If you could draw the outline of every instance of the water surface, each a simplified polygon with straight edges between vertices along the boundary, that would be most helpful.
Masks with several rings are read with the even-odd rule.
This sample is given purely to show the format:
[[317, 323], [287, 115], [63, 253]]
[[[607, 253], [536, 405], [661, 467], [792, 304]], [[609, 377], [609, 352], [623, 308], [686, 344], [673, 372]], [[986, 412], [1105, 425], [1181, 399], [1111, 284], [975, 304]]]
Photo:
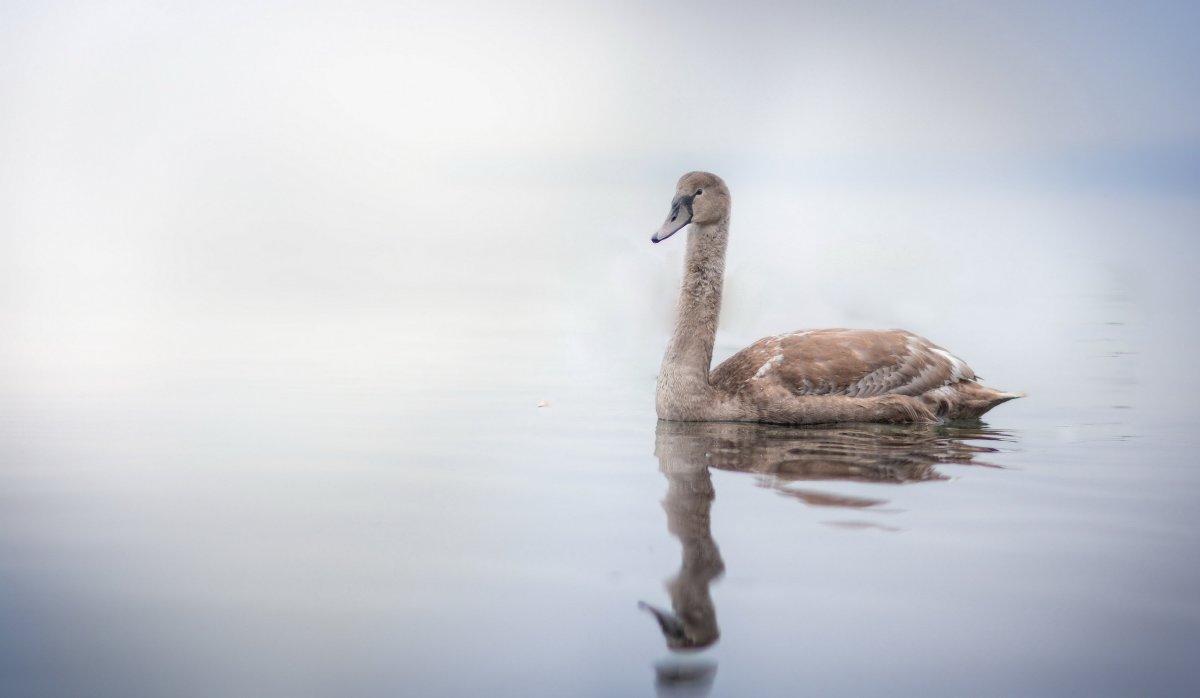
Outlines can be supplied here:
[[[850, 425], [801, 429], [760, 425], [658, 423], [652, 412], [653, 373], [589, 365], [604, 338], [564, 330], [553, 316], [517, 332], [475, 318], [473, 339], [429, 354], [419, 371], [357, 354], [185, 362], [147, 368], [116, 391], [56, 386], [54, 375], [32, 375], [4, 412], [0, 493], [0, 675], [5, 695], [679, 695], [1134, 695], [1187, 695], [1198, 677], [1191, 657], [1200, 642], [1195, 496], [1200, 493], [1193, 430], [1146, 405], [1125, 404], [1134, 354], [1099, 351], [1129, 329], [1097, 323], [1100, 344], [1084, 336], [1069, 359], [1095, 362], [1099, 404], [1031, 398], [997, 408], [984, 423], [931, 426]], [[101, 382], [120, 380], [107, 368], [77, 373]]]

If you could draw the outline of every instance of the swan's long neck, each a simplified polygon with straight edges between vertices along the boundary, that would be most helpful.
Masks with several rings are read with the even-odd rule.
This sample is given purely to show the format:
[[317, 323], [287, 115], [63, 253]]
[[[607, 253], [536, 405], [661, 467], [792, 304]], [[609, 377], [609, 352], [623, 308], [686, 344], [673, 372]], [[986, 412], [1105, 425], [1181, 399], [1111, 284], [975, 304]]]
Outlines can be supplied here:
[[729, 223], [727, 217], [717, 223], [693, 226], [689, 231], [683, 281], [680, 293], [676, 326], [662, 363], [658, 385], [659, 417], [671, 419], [688, 419], [688, 415], [680, 415], [679, 410], [690, 410], [689, 405], [698, 407], [710, 392], [709, 375], [721, 303], [723, 275]]

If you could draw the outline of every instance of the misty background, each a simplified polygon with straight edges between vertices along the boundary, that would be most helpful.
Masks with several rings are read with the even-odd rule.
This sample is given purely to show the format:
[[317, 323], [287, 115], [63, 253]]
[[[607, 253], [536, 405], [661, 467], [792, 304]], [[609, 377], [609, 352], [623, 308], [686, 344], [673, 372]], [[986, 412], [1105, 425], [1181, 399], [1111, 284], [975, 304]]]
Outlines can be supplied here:
[[719, 357], [764, 334], [810, 326], [906, 327], [960, 353], [995, 386], [1038, 394], [1040, 406], [1069, 403], [1089, 390], [1087, 368], [1061, 361], [1065, 347], [1083, 340], [1098, 297], [1118, 304], [1118, 320], [1138, 324], [1145, 391], [1195, 382], [1194, 372], [1155, 374], [1189, 354], [1196, 323], [1179, 313], [1195, 299], [1200, 144], [1200, 49], [1191, 35], [1200, 13], [1192, 3], [746, 3], [446, 3], [247, 3], [236, 8], [178, 3], [14, 3], [5, 3], [0, 24], [0, 377], [8, 405], [156, 390], [205, 366], [261, 360], [305, 371], [325, 363], [410, 385], [479, 385], [505, 370], [486, 359], [496, 343], [566, 361], [578, 375], [596, 372], [650, 388], [670, 324], [683, 244], [649, 245], [681, 173], [712, 170], [728, 180], [735, 204]]

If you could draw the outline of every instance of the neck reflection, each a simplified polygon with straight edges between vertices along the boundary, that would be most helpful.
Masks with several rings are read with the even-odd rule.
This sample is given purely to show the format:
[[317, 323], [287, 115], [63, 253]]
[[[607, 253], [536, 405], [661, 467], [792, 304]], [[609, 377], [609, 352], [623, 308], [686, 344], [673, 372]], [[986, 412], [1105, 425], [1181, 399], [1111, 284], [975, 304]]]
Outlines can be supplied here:
[[[670, 651], [700, 651], [716, 643], [720, 634], [710, 586], [724, 571], [724, 563], [711, 531], [711, 510], [715, 494], [710, 468], [754, 474], [761, 486], [812, 506], [829, 506], [858, 510], [887, 503], [883, 500], [841, 495], [796, 484], [815, 481], [908, 482], [947, 479], [935, 467], [941, 464], [966, 464], [996, 467], [979, 459], [1000, 450], [1002, 443], [1013, 439], [1006, 433], [980, 423], [949, 425], [909, 425], [863, 424], [802, 427], [742, 423], [658, 421], [654, 453], [669, 484], [663, 504], [670, 532], [681, 542], [682, 556], [680, 571], [665, 584], [671, 600], [671, 611], [642, 602], [638, 605], [655, 616]], [[679, 672], [679, 665], [659, 665], [659, 681]], [[706, 686], [712, 684], [715, 663], [700, 677]]]

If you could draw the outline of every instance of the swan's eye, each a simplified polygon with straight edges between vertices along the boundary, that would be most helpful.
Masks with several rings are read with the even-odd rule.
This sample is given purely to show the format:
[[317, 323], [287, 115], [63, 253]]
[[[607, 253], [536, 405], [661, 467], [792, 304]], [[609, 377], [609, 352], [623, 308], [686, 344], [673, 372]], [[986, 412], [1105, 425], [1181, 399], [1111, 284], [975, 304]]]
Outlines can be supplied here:
[[699, 189], [695, 192], [694, 196], [700, 196], [703, 192], [703, 191]]

